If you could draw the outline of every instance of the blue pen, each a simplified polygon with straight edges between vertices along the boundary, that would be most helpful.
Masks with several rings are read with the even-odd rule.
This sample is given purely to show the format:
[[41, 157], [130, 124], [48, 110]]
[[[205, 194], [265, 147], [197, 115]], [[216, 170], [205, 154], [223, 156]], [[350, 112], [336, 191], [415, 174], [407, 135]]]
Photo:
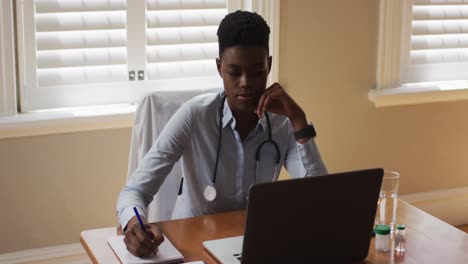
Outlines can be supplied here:
[[[144, 226], [143, 222], [139, 213], [138, 212], [137, 208], [135, 207], [133, 207], [133, 209], [137, 218], [141, 228], [148, 238], [149, 239], [154, 243], [154, 241], [155, 240], [151, 239], [150, 235]], [[156, 253], [154, 250], [153, 253], [154, 254], [156, 255]]]

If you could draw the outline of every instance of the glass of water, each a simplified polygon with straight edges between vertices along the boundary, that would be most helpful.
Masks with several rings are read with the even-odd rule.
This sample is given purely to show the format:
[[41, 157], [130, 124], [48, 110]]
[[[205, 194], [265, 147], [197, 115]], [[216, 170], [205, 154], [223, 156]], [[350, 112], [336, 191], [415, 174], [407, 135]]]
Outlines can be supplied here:
[[399, 177], [399, 173], [394, 171], [385, 171], [383, 177], [377, 209], [375, 221], [375, 225], [389, 225], [393, 233], [396, 221], [397, 199], [398, 195]]

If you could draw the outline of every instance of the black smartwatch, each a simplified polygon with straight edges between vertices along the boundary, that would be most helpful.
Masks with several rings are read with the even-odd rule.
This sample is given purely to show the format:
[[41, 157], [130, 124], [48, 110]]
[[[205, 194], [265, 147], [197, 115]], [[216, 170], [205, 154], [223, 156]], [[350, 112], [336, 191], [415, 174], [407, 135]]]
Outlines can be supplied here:
[[294, 132], [294, 136], [295, 140], [298, 140], [307, 137], [311, 137], [315, 138], [317, 134], [316, 133], [315, 129], [312, 123], [308, 123], [308, 126], [298, 131]]

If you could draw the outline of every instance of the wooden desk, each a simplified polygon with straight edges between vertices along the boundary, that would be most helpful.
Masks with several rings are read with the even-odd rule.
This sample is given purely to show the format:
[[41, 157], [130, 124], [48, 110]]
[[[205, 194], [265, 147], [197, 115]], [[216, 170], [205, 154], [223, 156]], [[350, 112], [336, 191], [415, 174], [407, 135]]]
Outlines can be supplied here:
[[[397, 208], [398, 222], [407, 225], [407, 252], [401, 256], [393, 252], [387, 253], [375, 252], [373, 238], [369, 250], [369, 255], [365, 263], [405, 263], [426, 264], [431, 263], [464, 264], [468, 263], [468, 235], [454, 227], [400, 200]], [[244, 227], [245, 217], [245, 211], [233, 212], [157, 223], [162, 231], [174, 245], [184, 256], [186, 261], [202, 260], [208, 263], [217, 263], [203, 248], [202, 242], [206, 240], [242, 235]], [[116, 227], [91, 230], [81, 232], [80, 240], [87, 253], [94, 263], [120, 263], [106, 243], [107, 238], [116, 234]]]

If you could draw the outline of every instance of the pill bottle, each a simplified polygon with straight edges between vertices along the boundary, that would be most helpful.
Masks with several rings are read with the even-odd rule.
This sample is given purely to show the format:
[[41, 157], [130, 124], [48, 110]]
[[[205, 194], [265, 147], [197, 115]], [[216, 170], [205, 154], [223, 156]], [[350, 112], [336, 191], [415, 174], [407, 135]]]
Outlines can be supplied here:
[[375, 234], [375, 250], [377, 251], [386, 252], [390, 251], [390, 240], [391, 242], [390, 236], [391, 230], [390, 226], [386, 225], [377, 225], [374, 230]]

